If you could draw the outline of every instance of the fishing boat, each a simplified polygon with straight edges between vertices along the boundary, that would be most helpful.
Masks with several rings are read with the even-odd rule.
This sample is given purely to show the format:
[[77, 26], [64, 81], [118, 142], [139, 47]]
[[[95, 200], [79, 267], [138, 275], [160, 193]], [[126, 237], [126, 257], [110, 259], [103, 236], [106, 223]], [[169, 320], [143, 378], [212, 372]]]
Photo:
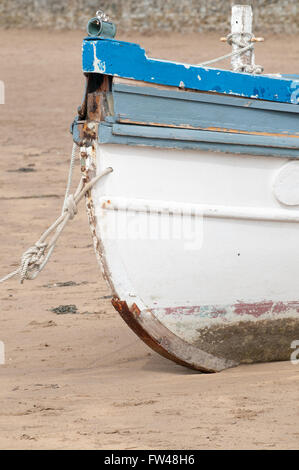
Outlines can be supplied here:
[[107, 168], [113, 169], [86, 194], [87, 210], [97, 258], [113, 295], [113, 305], [128, 325], [144, 342], [161, 355], [187, 367], [206, 372], [217, 372], [240, 364], [289, 360], [293, 342], [299, 338], [299, 75], [267, 75], [254, 61], [251, 6], [233, 6], [232, 33], [228, 38], [233, 47], [232, 57], [233, 70], [226, 70], [207, 64], [195, 65], [149, 58], [141, 46], [115, 39], [116, 27], [106, 16], [99, 14], [88, 23], [88, 36], [83, 43], [83, 71], [87, 79], [84, 99], [72, 127], [73, 138], [80, 148], [82, 172], [86, 183]]

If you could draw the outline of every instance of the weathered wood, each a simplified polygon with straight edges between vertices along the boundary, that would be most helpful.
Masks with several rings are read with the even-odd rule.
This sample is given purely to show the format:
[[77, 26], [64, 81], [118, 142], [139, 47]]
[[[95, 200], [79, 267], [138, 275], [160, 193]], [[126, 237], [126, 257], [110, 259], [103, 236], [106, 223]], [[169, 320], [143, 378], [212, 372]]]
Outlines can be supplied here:
[[[253, 18], [252, 7], [247, 5], [234, 5], [232, 9], [231, 28], [232, 38], [245, 46], [250, 44], [252, 35], [252, 22]], [[242, 71], [247, 66], [254, 65], [254, 50], [252, 49], [247, 52], [241, 55], [232, 56], [231, 62], [233, 71]], [[232, 47], [234, 53], [238, 51], [242, 48], [233, 42]]]
[[239, 144], [255, 146], [261, 146], [286, 149], [295, 149], [299, 151], [299, 139], [290, 137], [279, 137], [273, 136], [227, 133], [223, 132], [173, 128], [153, 126], [130, 125], [120, 124], [113, 124], [113, 133], [118, 135], [166, 139], [193, 141], [198, 141], [233, 144]]
[[271, 156], [295, 158], [299, 158], [298, 139], [288, 138], [280, 138], [276, 140], [274, 137], [254, 136], [238, 134], [232, 134], [220, 132], [204, 131], [184, 129], [175, 129], [150, 126], [115, 124], [101, 123], [99, 126], [99, 143], [106, 144], [110, 143], [127, 145], [132, 146], [145, 146], [161, 148], [195, 149], [238, 154], [264, 156]]
[[246, 133], [254, 135], [266, 135], [285, 137], [299, 137], [299, 107], [293, 105], [273, 103], [260, 100], [255, 100], [211, 94], [201, 92], [181, 91], [174, 87], [168, 87], [127, 80], [114, 79], [113, 84], [114, 114], [113, 122], [184, 128], [240, 133]]
[[83, 71], [87, 73], [94, 73], [133, 79], [147, 82], [196, 90], [220, 93], [221, 94], [241, 96], [269, 101], [298, 104], [293, 99], [299, 87], [299, 81], [276, 76], [254, 75], [234, 72], [223, 70], [167, 61], [151, 59], [146, 56], [144, 49], [135, 44], [106, 39], [85, 39], [83, 45]]
[[98, 89], [87, 94], [87, 116], [88, 120], [92, 121], [99, 122], [104, 120], [106, 116], [110, 114], [109, 107], [109, 102], [108, 98], [110, 87], [110, 77], [104, 75], [103, 81]]

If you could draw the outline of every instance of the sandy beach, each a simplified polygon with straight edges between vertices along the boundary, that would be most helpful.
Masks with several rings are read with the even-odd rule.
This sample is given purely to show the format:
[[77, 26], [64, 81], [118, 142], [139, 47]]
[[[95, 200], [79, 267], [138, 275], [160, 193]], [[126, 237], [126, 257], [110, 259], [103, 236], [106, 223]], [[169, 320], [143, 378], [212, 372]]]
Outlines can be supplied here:
[[[47, 268], [36, 280], [20, 285], [17, 278], [0, 286], [0, 340], [5, 343], [6, 365], [0, 365], [0, 449], [299, 449], [299, 420], [298, 397], [299, 367], [288, 362], [243, 366], [213, 375], [198, 374], [168, 361], [154, 353], [133, 334], [111, 306], [110, 293], [101, 275], [93, 249], [85, 208], [83, 202], [77, 217], [68, 225]], [[0, 197], [1, 217], [0, 240], [0, 277], [17, 268], [21, 255], [59, 215], [65, 189], [72, 142], [69, 127], [81, 102], [84, 83], [81, 67], [81, 44], [84, 32], [57, 32], [0, 30], [0, 77], [6, 88], [6, 104], [0, 106]], [[229, 48], [220, 42], [217, 34], [191, 34], [154, 36], [120, 35], [120, 39], [139, 42], [151, 56], [197, 63], [227, 53]], [[257, 46], [257, 62], [265, 67], [266, 72], [298, 73], [299, 37], [274, 36]], [[75, 305], [74, 313], [58, 314], [52, 310], [62, 305]], [[73, 181], [79, 181], [79, 169], [77, 165]]]

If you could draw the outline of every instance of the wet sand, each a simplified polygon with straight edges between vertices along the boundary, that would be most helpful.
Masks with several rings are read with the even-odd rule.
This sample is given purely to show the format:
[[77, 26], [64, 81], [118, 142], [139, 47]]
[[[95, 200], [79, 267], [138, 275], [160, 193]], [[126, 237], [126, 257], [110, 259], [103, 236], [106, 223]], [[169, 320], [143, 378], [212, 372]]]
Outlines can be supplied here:
[[[110, 293], [101, 276], [93, 249], [85, 209], [82, 203], [78, 217], [70, 223], [60, 241], [51, 262], [37, 280], [20, 285], [16, 279], [0, 286], [0, 339], [6, 345], [6, 365], [0, 366], [0, 449], [298, 449], [299, 437], [298, 385], [299, 367], [288, 362], [244, 366], [215, 375], [198, 374], [167, 361], [150, 350], [129, 330], [110, 304]], [[6, 84], [6, 104], [0, 107], [1, 132], [0, 137], [0, 201], [1, 213], [0, 244], [0, 276], [15, 269], [23, 251], [33, 244], [48, 225], [59, 215], [65, 187], [72, 142], [68, 128], [82, 99], [84, 82], [81, 71], [81, 41], [85, 32], [60, 32], [0, 31], [0, 79]], [[129, 35], [120, 38], [140, 42], [152, 56], [197, 63], [225, 53], [229, 49], [214, 35], [194, 35], [152, 37]], [[263, 64], [267, 72], [298, 73], [299, 40], [293, 37], [270, 37], [264, 45], [257, 45], [257, 63]], [[50, 310], [65, 304], [76, 305], [78, 313], [59, 315]], [[74, 180], [78, 182], [79, 174], [77, 166]]]

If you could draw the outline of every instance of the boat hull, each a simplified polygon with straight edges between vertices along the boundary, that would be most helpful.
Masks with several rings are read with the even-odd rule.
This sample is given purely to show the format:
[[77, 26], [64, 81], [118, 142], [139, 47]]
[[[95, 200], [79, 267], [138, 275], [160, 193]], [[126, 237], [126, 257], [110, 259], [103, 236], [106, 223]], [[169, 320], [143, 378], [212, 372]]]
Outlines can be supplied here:
[[297, 288], [299, 276], [299, 225], [299, 201], [296, 187], [290, 196], [288, 177], [296, 178], [298, 163], [287, 157], [242, 155], [198, 150], [137, 147], [128, 145], [102, 144], [94, 142], [93, 146], [81, 149], [85, 179], [90, 179], [107, 167], [113, 167], [113, 172], [95, 186], [88, 196], [87, 207], [97, 256], [114, 298], [113, 304], [127, 323], [148, 345], [161, 354], [183, 365], [207, 372], [214, 372], [243, 363], [289, 360], [292, 352], [292, 343], [299, 338], [299, 301]]
[[109, 39], [89, 37], [83, 41], [83, 69], [87, 79], [85, 97], [72, 127], [74, 140], [81, 148], [82, 169], [86, 182], [110, 166], [114, 171], [97, 183], [87, 197], [88, 214], [98, 260], [114, 297], [113, 304], [130, 327], [150, 346], [164, 356], [198, 370], [213, 372], [244, 363], [290, 359], [292, 346], [299, 337], [299, 298], [298, 294], [299, 264], [299, 120], [299, 77], [242, 73], [148, 58], [141, 46]]

